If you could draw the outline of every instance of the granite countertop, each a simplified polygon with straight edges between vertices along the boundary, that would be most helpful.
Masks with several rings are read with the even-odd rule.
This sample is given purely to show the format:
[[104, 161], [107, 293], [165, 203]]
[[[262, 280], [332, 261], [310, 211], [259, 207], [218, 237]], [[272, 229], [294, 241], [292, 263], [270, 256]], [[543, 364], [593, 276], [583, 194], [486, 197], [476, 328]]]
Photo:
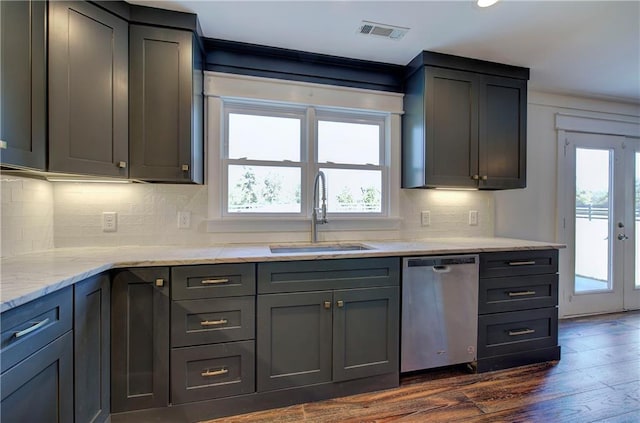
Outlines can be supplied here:
[[372, 249], [366, 250], [318, 252], [271, 253], [268, 244], [235, 244], [198, 247], [167, 246], [163, 247], [145, 246], [63, 248], [5, 258], [0, 261], [0, 313], [65, 287], [112, 268], [254, 262], [397, 256], [405, 256], [525, 250], [564, 248], [561, 244], [502, 238], [439, 238], [430, 240], [402, 241], [382, 241], [344, 242], [344, 244], [363, 244]]

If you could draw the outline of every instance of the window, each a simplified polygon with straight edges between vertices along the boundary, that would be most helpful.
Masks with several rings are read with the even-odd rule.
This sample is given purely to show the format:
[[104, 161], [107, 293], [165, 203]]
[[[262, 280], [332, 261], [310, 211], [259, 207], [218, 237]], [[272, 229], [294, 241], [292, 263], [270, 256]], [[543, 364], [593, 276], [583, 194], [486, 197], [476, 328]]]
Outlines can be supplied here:
[[313, 189], [313, 180], [319, 170], [326, 175], [328, 213], [336, 215], [342, 214], [350, 216], [386, 216], [388, 208], [388, 174], [385, 158], [385, 124], [388, 113], [365, 113], [308, 106], [295, 107], [246, 101], [228, 100], [222, 102], [223, 116], [223, 141], [222, 162], [224, 186], [222, 197], [223, 214], [229, 216], [254, 215], [272, 215], [308, 216], [312, 210], [310, 205]]

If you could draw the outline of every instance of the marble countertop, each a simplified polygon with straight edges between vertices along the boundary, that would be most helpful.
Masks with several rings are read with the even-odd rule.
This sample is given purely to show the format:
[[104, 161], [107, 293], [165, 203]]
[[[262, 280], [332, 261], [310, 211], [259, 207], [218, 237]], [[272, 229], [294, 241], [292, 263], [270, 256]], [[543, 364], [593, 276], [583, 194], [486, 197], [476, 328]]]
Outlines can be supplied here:
[[152, 266], [164, 266], [229, 263], [307, 260], [349, 258], [428, 255], [563, 248], [562, 244], [503, 238], [439, 238], [428, 240], [402, 241], [378, 241], [346, 242], [342, 244], [364, 244], [369, 250], [319, 252], [271, 253], [268, 244], [231, 244], [202, 247], [165, 246], [161, 247], [147, 246], [63, 248], [5, 258], [0, 261], [0, 313], [85, 279], [91, 276], [113, 268]]

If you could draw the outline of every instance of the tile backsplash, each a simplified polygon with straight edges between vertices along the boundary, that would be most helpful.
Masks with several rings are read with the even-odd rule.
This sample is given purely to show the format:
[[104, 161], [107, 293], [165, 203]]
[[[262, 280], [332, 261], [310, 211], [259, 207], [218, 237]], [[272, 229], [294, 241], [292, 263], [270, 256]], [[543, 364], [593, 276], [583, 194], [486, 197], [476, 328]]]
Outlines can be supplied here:
[[54, 227], [53, 188], [51, 183], [43, 180], [1, 175], [0, 180], [1, 204], [1, 239], [0, 248], [1, 256], [5, 257], [53, 248], [54, 244]]
[[[141, 245], [182, 245], [201, 246], [215, 243], [238, 242], [279, 242], [308, 240], [308, 232], [262, 232], [258, 233], [225, 231], [207, 232], [208, 191], [206, 186], [158, 184], [122, 184], [59, 182], [53, 183], [36, 179], [2, 175], [2, 257], [58, 247]], [[494, 196], [492, 192], [424, 190], [400, 190], [400, 226], [396, 229], [373, 231], [343, 231], [324, 234], [325, 239], [339, 240], [410, 239], [461, 236], [494, 236]], [[117, 212], [117, 232], [102, 232], [102, 212]], [[191, 212], [191, 226], [187, 229], [178, 229], [177, 214], [182, 211]], [[421, 226], [421, 211], [430, 211], [430, 226]], [[470, 210], [478, 211], [478, 224], [473, 226], [468, 224]]]

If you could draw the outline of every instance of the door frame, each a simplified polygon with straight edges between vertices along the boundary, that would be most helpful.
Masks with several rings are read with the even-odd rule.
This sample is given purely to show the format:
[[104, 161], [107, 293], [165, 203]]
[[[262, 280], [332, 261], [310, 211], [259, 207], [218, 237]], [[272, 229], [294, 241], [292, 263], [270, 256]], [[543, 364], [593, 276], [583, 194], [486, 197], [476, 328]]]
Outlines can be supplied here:
[[[573, 182], [567, 178], [567, 173], [564, 167], [564, 159], [565, 141], [569, 132], [609, 135], [614, 135], [640, 139], [640, 120], [630, 117], [630, 120], [612, 119], [605, 117], [598, 117], [564, 113], [555, 113], [555, 128], [557, 132], [557, 179], [556, 202], [556, 242], [567, 244], [566, 216], [573, 216], [572, 205], [575, 201], [564, 201], [567, 196], [573, 195], [571, 191]], [[560, 249], [559, 260], [559, 318], [589, 313], [575, 314], [570, 314], [567, 305], [573, 294], [573, 281], [571, 277], [575, 271], [571, 267], [574, 262], [572, 257], [574, 253], [570, 248]], [[625, 259], [633, 258], [633, 248], [626, 248], [627, 253]], [[629, 211], [630, 207], [625, 207], [625, 214]], [[634, 189], [627, 185], [624, 190]]]

